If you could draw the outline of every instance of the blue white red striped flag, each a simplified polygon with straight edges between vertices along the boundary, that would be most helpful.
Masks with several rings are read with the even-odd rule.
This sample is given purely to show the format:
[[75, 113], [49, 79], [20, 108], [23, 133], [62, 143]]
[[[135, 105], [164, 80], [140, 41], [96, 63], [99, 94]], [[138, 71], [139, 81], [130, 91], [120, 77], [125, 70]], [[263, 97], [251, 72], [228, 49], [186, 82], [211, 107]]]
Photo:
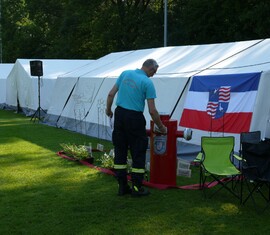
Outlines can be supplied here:
[[261, 73], [249, 73], [247, 74], [213, 75], [205, 76], [194, 76], [186, 99], [182, 116], [179, 125], [185, 127], [208, 131], [234, 133], [239, 133], [249, 131], [253, 110], [258, 88]]

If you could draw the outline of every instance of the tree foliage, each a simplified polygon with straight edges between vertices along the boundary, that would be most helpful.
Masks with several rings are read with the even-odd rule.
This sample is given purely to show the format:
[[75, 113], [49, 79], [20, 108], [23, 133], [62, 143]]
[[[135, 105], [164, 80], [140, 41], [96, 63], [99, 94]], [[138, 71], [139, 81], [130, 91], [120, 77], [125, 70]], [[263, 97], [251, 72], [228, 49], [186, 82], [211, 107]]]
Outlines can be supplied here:
[[[164, 16], [164, 0], [158, 0], [38, 0], [0, 0], [2, 4], [1, 15], [1, 33], [3, 53], [3, 62], [14, 62], [18, 58], [58, 58], [95, 59], [111, 52], [163, 46]], [[269, 28], [270, 20], [268, 16], [270, 9], [270, 3], [265, 0], [258, 1], [252, 0], [168, 0], [168, 46], [177, 45], [215, 43], [266, 38], [270, 35]]]

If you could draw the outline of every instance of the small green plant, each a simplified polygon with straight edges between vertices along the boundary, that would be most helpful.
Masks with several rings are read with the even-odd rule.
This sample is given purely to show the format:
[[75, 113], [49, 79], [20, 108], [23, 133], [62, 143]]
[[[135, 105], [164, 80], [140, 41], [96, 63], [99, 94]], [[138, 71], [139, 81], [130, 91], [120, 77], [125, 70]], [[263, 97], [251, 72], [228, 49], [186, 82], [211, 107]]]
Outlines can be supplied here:
[[114, 164], [114, 156], [112, 155], [110, 155], [106, 153], [105, 153], [96, 161], [100, 161], [101, 162], [101, 166], [105, 168], [113, 168]]
[[[114, 152], [112, 149], [109, 154], [105, 153], [98, 159], [96, 160], [100, 162], [101, 162], [101, 167], [108, 168], [113, 168], [114, 166]], [[132, 165], [132, 161], [130, 157], [128, 155], [127, 164], [127, 171], [130, 172], [131, 172]]]
[[69, 144], [61, 143], [60, 145], [63, 149], [63, 150], [68, 156], [72, 157], [77, 160], [82, 160], [86, 159], [90, 157], [89, 155], [89, 151], [87, 150], [86, 146], [82, 145], [78, 145], [67, 143]]

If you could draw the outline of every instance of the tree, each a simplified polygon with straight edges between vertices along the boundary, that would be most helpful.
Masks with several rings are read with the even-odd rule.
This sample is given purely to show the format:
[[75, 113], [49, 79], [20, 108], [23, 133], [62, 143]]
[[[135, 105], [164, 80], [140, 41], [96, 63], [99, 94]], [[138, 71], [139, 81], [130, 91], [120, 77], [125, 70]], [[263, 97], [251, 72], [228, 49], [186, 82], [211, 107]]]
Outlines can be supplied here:
[[269, 27], [270, 20], [267, 16], [270, 9], [270, 3], [267, 1], [243, 0], [229, 0], [225, 1], [213, 0], [191, 0], [186, 2], [184, 11], [183, 24], [185, 27], [185, 44], [219, 43], [224, 42], [246, 40], [265, 38], [270, 36]]
[[106, 54], [110, 51], [118, 51], [131, 50], [140, 48], [144, 48], [155, 45], [161, 45], [160, 30], [163, 27], [155, 19], [158, 13], [154, 11], [150, 4], [150, 0], [128, 0], [124, 1], [120, 0], [108, 0], [101, 3], [100, 10], [95, 12], [91, 25], [93, 35], [92, 41], [96, 44], [98, 51], [102, 52], [102, 54]]
[[[95, 59], [112, 52], [157, 47], [163, 46], [164, 6], [164, 0], [40, 0], [2, 0], [2, 17], [1, 22], [2, 30], [3, 62], [14, 62], [18, 58], [58, 58]], [[168, 46], [213, 43], [266, 38], [270, 36], [269, 26], [270, 22], [268, 15], [270, 8], [270, 3], [265, 0], [258, 1], [252, 0], [168, 0]]]

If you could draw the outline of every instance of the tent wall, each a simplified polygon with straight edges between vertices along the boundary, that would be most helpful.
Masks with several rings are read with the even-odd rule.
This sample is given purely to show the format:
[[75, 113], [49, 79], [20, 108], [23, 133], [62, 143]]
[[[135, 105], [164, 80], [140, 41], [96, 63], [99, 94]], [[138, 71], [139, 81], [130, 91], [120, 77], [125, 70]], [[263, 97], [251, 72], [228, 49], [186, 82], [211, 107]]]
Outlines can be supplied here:
[[253, 131], [260, 130], [261, 132], [262, 137], [270, 138], [270, 124], [269, 126], [270, 120], [270, 94], [269, 90], [270, 84], [270, 71], [267, 71], [262, 73], [259, 86], [256, 100], [253, 113], [252, 121], [250, 130]]
[[11, 70], [12, 70], [13, 64], [1, 64], [0, 62], [0, 108], [4, 108], [5, 107], [6, 99], [6, 84], [7, 78]]
[[[37, 109], [39, 104], [39, 96], [38, 77], [31, 76], [30, 69], [30, 59], [17, 59], [17, 60], [12, 69], [12, 70], [7, 79], [7, 86], [6, 88], [7, 92], [6, 97], [7, 105], [11, 107], [16, 109], [19, 105], [23, 110], [26, 114], [31, 113]], [[41, 60], [43, 63], [43, 75], [40, 79], [40, 105], [42, 109], [47, 110], [50, 105], [50, 101], [55, 83], [58, 76], [62, 75], [66, 75], [72, 72], [83, 69], [86, 65], [90, 64], [94, 60]]]
[[21, 108], [33, 107], [35, 97], [34, 99], [33, 85], [28, 73], [18, 61], [16, 61], [7, 79], [6, 90], [6, 104], [11, 107], [15, 109], [17, 109], [18, 104]]
[[[57, 79], [58, 91], [62, 87], [67, 89], [60, 95], [54, 93], [49, 107], [47, 120], [55, 124], [56, 117], [58, 117], [57, 126], [81, 132], [88, 135], [106, 139], [110, 139], [110, 121], [105, 115], [104, 108], [101, 107], [105, 101], [109, 90], [117, 78], [123, 70], [139, 68], [144, 60], [148, 58], [153, 58], [157, 60], [160, 66], [158, 72], [153, 79], [157, 92], [156, 106], [160, 112], [172, 114], [172, 119], [180, 121], [186, 97], [194, 75], [231, 74], [255, 72], [259, 72], [263, 71], [256, 101], [254, 108], [252, 121], [250, 130], [255, 130], [260, 129], [265, 136], [269, 135], [269, 120], [270, 106], [269, 101], [264, 102], [265, 97], [269, 100], [267, 92], [267, 87], [269, 87], [269, 62], [267, 56], [270, 52], [270, 39], [258, 40], [217, 44], [156, 48], [141, 50], [124, 52], [112, 53], [95, 61], [91, 66], [86, 67], [81, 71]], [[222, 136], [224, 133], [211, 133], [207, 131], [193, 130], [193, 138], [188, 142], [182, 139], [178, 139], [183, 145], [188, 144], [200, 145], [202, 135]], [[88, 103], [80, 106], [79, 110], [88, 110], [81, 112], [85, 118], [75, 117], [76, 102], [73, 98], [81, 94]], [[96, 85], [100, 85], [97, 93], [88, 88], [92, 82]], [[150, 118], [146, 105], [145, 113], [148, 128], [150, 123]], [[235, 150], [238, 151], [239, 135], [227, 133], [236, 137], [236, 145]], [[70, 94], [75, 83], [76, 85], [69, 100], [67, 95]], [[80, 126], [74, 122], [80, 119]], [[92, 93], [94, 100], [90, 99]], [[63, 84], [66, 78], [67, 84]], [[186, 128], [180, 126], [179, 129]], [[96, 80], [100, 80], [98, 84]]]
[[[49, 109], [44, 121], [55, 126], [78, 132], [102, 139], [111, 139], [111, 130], [110, 121], [105, 113], [107, 94], [116, 81], [116, 78], [99, 78], [95, 77], [91, 78], [85, 77], [80, 77], [74, 82], [73, 78], [69, 78], [72, 82], [72, 86], [70, 86], [68, 92], [63, 95], [55, 96], [52, 98], [60, 100], [61, 105], [53, 106]], [[55, 87], [55, 90], [62, 86], [66, 78], [59, 78]]]
[[[116, 81], [116, 77], [104, 78], [99, 78], [95, 77], [91, 78], [85, 77], [80, 77], [75, 84], [74, 79], [69, 87], [69, 91], [63, 96], [61, 97], [54, 95], [55, 101], [58, 100], [55, 104], [61, 103], [57, 109], [53, 104], [48, 111], [48, 114], [45, 119], [45, 121], [57, 126], [71, 130], [76, 131], [96, 137], [109, 140], [111, 139], [111, 130], [110, 121], [105, 113], [107, 95], [110, 90]], [[181, 78], [173, 77], [157, 77], [153, 79], [156, 88], [157, 96], [162, 98], [156, 100], [156, 106], [160, 108], [160, 112], [169, 114], [173, 107], [188, 79], [185, 77]], [[150, 116], [148, 112], [147, 103], [144, 114], [147, 120], [147, 127], [150, 128]], [[66, 79], [60, 78], [55, 88], [56, 90], [65, 85], [63, 83]], [[60, 117], [57, 122], [52, 123], [57, 117]], [[72, 89], [74, 84], [75, 86], [73, 92]], [[68, 93], [71, 94], [68, 100]], [[112, 108], [115, 109], [115, 102]], [[170, 88], [174, 86], [174, 90]]]
[[[87, 78], [81, 77], [83, 78], [79, 78], [73, 91], [57, 123], [57, 126], [67, 129], [75, 131], [86, 134], [88, 134], [88, 129], [91, 128], [91, 124], [87, 119], [92, 113], [92, 109], [95, 113], [95, 117], [99, 118], [99, 114], [94, 105], [99, 90], [104, 79], [100, 78]], [[97, 122], [100, 120], [96, 120]]]
[[6, 100], [6, 79], [0, 78], [0, 107], [5, 104]]
[[58, 124], [57, 123], [63, 112], [72, 92], [72, 91], [76, 84], [78, 80], [78, 78], [74, 77], [58, 77], [56, 81], [55, 85], [53, 89], [49, 107], [47, 113], [50, 115], [46, 115], [45, 120], [49, 124], [58, 126]]
[[[172, 111], [173, 110], [177, 100], [179, 99], [183, 100], [183, 95], [181, 96], [182, 92], [183, 92], [185, 87], [188, 83], [189, 79], [188, 77], [182, 77], [162, 76], [157, 76], [153, 78], [153, 82], [155, 86], [156, 89], [157, 99], [155, 99], [155, 103], [158, 110], [161, 114], [167, 114], [171, 115]], [[147, 128], [150, 128], [150, 122], [151, 118], [148, 109], [147, 105], [146, 104], [144, 114], [147, 121]]]

